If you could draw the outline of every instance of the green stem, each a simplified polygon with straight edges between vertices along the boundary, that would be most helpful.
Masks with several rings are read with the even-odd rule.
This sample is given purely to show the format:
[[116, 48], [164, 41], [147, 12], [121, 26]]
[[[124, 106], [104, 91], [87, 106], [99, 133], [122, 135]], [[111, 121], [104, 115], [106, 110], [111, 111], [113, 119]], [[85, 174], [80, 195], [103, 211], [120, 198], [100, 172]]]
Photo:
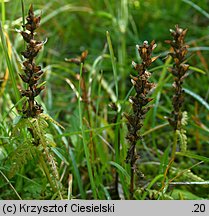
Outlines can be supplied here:
[[130, 177], [131, 175], [130, 184], [130, 198], [132, 201], [134, 197], [135, 183], [135, 174], [136, 158], [136, 152], [135, 154], [136, 148], [136, 142], [132, 143], [130, 148], [132, 148], [130, 154], [130, 166], [131, 170]]
[[177, 146], [178, 134], [176, 130], [174, 133], [174, 141], [171, 155], [171, 160], [174, 160], [175, 158], [175, 157]]
[[118, 101], [118, 85], [117, 76], [118, 78], [117, 72], [116, 61], [114, 53], [112, 44], [109, 32], [107, 31], [106, 33], [108, 45], [109, 46], [109, 50], [112, 64], [113, 72], [114, 75], [115, 89], [117, 99]]
[[124, 97], [126, 93], [126, 83], [127, 85], [126, 80], [127, 74], [125, 69], [126, 63], [126, 36], [124, 32], [122, 33], [120, 33], [120, 39], [118, 49], [118, 55], [119, 71], [120, 69], [119, 73], [121, 74], [121, 82], [120, 86], [121, 84], [120, 93], [122, 98], [124, 98]]
[[[115, 159], [116, 163], [120, 164], [120, 125], [116, 125], [115, 130], [115, 139], [114, 143], [115, 155]], [[116, 170], [115, 183], [115, 188], [117, 195], [118, 193], [118, 188], [119, 178], [119, 174]], [[117, 116], [116, 121], [115, 123], [119, 122], [121, 117], [121, 113], [117, 111]]]
[[1, 8], [2, 15], [1, 19], [2, 17], [2, 24], [4, 27], [5, 21], [5, 5], [4, 0], [1, 0], [1, 6], [2, 10]]
[[22, 14], [22, 19], [23, 27], [23, 31], [25, 31], [25, 20], [24, 7], [24, 0], [21, 0]]
[[[156, 176], [149, 184], [146, 189], [148, 190], [152, 188], [151, 187], [160, 179], [165, 177], [163, 176], [165, 175], [161, 174], [157, 176]], [[142, 196], [142, 200], [146, 200], [145, 199], [147, 195], [147, 191], [145, 191]]]
[[15, 188], [11, 183], [9, 179], [5, 176], [3, 172], [0, 170], [0, 173], [4, 178], [9, 185], [15, 193], [19, 199], [19, 200], [23, 200], [22, 199]]
[[131, 170], [130, 177], [131, 175], [130, 186], [130, 199], [133, 200], [134, 190], [134, 186], [135, 176], [134, 167], [133, 169], [134, 164], [132, 162], [131, 164]]

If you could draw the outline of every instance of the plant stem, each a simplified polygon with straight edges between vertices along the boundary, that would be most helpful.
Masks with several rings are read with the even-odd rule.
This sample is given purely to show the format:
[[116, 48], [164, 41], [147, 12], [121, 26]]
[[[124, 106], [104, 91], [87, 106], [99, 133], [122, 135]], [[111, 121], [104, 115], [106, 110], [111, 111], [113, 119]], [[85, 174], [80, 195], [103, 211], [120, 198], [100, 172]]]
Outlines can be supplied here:
[[24, 0], [21, 0], [22, 13], [22, 17], [23, 29], [25, 32], [25, 13], [24, 10], [25, 12], [24, 5]]
[[9, 180], [1, 170], [0, 171], [1, 175], [2, 175], [12, 189], [15, 193], [19, 199], [19, 200], [23, 200], [22, 199], [14, 187]]
[[[115, 143], [114, 141], [115, 145], [114, 147], [115, 151], [115, 159], [116, 163], [120, 164], [120, 125], [116, 125], [115, 130]], [[118, 195], [118, 188], [119, 178], [119, 174], [116, 169], [115, 184], [115, 190]], [[121, 118], [121, 112], [118, 112], [118, 109], [117, 111], [116, 119], [115, 123], [119, 122]]]
[[112, 64], [114, 78], [115, 86], [116, 97], [118, 101], [118, 87], [117, 76], [118, 78], [117, 71], [116, 62], [115, 58], [112, 44], [109, 32], [107, 30], [106, 35], [109, 48], [110, 55]]
[[177, 130], [175, 130], [174, 133], [174, 141], [171, 154], [171, 158], [169, 163], [164, 173], [164, 178], [162, 182], [162, 185], [161, 190], [163, 190], [165, 186], [165, 181], [167, 177], [167, 174], [171, 166], [175, 159], [176, 149], [177, 149], [178, 135]]
[[39, 157], [41, 165], [48, 180], [52, 189], [56, 194], [57, 192], [56, 187], [54, 185], [51, 177], [50, 174], [49, 170], [41, 154]]
[[[160, 174], [156, 176], [149, 184], [146, 188], [146, 189], [150, 190], [148, 189], [152, 189], [151, 188], [159, 179], [164, 178], [164, 175], [162, 174]], [[147, 195], [147, 191], [145, 191], [142, 196], [142, 200], [146, 200], [145, 199]]]
[[131, 157], [130, 166], [131, 170], [130, 177], [131, 177], [130, 182], [130, 199], [133, 199], [134, 190], [135, 184], [134, 186], [135, 179], [136, 161], [136, 152], [135, 154], [136, 148], [135, 150], [136, 146], [136, 143], [132, 143], [131, 149], [132, 148], [130, 152]]
[[153, 89], [155, 85], [148, 80], [151, 75], [146, 69], [159, 57], [151, 57], [152, 53], [156, 46], [155, 42], [153, 40], [149, 45], [147, 41], [144, 41], [143, 45], [138, 45], [136, 46], [138, 50], [139, 54], [142, 59], [142, 63], [138, 64], [132, 61], [132, 64], [134, 68], [139, 74], [135, 77], [131, 75], [131, 81], [134, 88], [135, 88], [136, 94], [135, 96], [130, 96], [129, 101], [132, 105], [133, 113], [129, 114], [123, 113], [127, 120], [128, 133], [126, 137], [130, 145], [127, 154], [126, 159], [126, 163], [130, 164], [131, 173], [130, 190], [130, 196], [133, 200], [134, 189], [135, 175], [137, 168], [137, 163], [136, 163], [140, 156], [136, 152], [136, 145], [138, 140], [142, 139], [140, 130], [143, 125], [143, 121], [145, 117], [147, 112], [149, 111], [152, 106], [147, 104], [153, 99], [149, 97], [149, 92]]
[[175, 155], [177, 147], [178, 135], [177, 130], [175, 130], [174, 133], [174, 141], [172, 149], [171, 157], [171, 161], [172, 159], [174, 162], [175, 156]]
[[2, 18], [1, 16], [2, 20], [2, 24], [4, 27], [5, 21], [5, 5], [4, 0], [1, 0], [1, 6]]

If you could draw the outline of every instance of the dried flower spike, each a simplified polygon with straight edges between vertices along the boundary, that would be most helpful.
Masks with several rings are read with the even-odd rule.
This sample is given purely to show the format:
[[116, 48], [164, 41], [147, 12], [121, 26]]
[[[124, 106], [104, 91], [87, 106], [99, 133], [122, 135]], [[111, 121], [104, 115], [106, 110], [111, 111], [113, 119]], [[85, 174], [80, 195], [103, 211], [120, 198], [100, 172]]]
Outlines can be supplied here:
[[35, 58], [41, 49], [42, 49], [44, 42], [40, 41], [38, 41], [34, 38], [34, 34], [37, 28], [39, 27], [40, 23], [40, 16], [35, 16], [33, 11], [33, 7], [31, 4], [28, 14], [27, 19], [26, 17], [27, 22], [24, 27], [26, 28], [26, 31], [19, 31], [27, 45], [27, 47], [25, 51], [21, 52], [22, 56], [26, 59], [23, 63], [24, 69], [23, 67], [24, 74], [19, 74], [23, 82], [27, 83], [28, 85], [28, 89], [24, 90], [21, 91], [21, 95], [27, 97], [27, 104], [24, 104], [23, 109], [23, 113], [25, 117], [34, 117], [38, 115], [43, 112], [43, 110], [39, 104], [35, 101], [35, 97], [39, 95], [40, 93], [44, 88], [44, 86], [38, 87], [38, 82], [44, 72], [42, 71], [41, 66], [36, 65], [35, 60]]
[[131, 164], [131, 180], [130, 191], [133, 195], [134, 187], [134, 174], [136, 170], [136, 162], [139, 157], [135, 149], [137, 141], [141, 138], [140, 131], [143, 125], [143, 121], [147, 112], [150, 110], [151, 106], [147, 104], [153, 99], [148, 96], [151, 91], [155, 86], [155, 84], [148, 81], [151, 75], [146, 69], [158, 58], [156, 57], [151, 57], [153, 49], [157, 46], [153, 40], [149, 45], [147, 41], [143, 41], [145, 42], [141, 45], [136, 46], [138, 50], [140, 56], [142, 60], [141, 64], [138, 64], [132, 61], [133, 68], [137, 71], [138, 75], [134, 76], [130, 75], [131, 77], [131, 81], [134, 87], [136, 92], [136, 96], [130, 96], [129, 100], [132, 105], [133, 113], [131, 114], [124, 114], [127, 120], [127, 124], [128, 132], [127, 137], [126, 137], [130, 144], [130, 147], [127, 153], [126, 162]]
[[173, 57], [174, 61], [173, 67], [168, 69], [170, 73], [171, 72], [175, 78], [174, 77], [174, 81], [173, 85], [175, 93], [173, 97], [172, 104], [173, 106], [172, 117], [168, 118], [169, 123], [174, 129], [175, 130], [180, 130], [181, 128], [182, 113], [181, 110], [184, 100], [184, 92], [182, 88], [183, 81], [189, 68], [189, 64], [185, 64], [186, 60], [186, 55], [188, 51], [189, 50], [187, 50], [189, 46], [185, 44], [184, 39], [187, 32], [187, 29], [182, 29], [177, 25], [175, 26], [176, 30], [170, 30], [173, 40], [166, 40], [165, 42], [171, 45], [171, 51], [169, 54]]
[[82, 55], [76, 58], [66, 59], [68, 58], [64, 59], [68, 62], [73, 63], [79, 65], [82, 63], [84, 64], [84, 63], [86, 59], [88, 54], [88, 50], [83, 51], [81, 54]]

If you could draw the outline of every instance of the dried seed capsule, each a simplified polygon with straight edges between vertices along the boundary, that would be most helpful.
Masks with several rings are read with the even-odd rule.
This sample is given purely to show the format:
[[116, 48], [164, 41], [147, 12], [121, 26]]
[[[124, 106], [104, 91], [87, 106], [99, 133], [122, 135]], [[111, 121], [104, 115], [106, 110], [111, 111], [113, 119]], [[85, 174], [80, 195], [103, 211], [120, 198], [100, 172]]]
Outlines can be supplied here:
[[34, 14], [32, 4], [29, 10], [27, 18], [26, 17], [27, 22], [25, 25], [25, 27], [27, 31], [19, 31], [26, 42], [27, 43], [27, 47], [25, 51], [21, 52], [21, 53], [26, 60], [23, 63], [25, 75], [20, 74], [21, 79], [29, 85], [28, 89], [24, 90], [21, 91], [22, 96], [24, 96], [28, 97], [28, 106], [23, 107], [23, 114], [27, 117], [34, 117], [42, 112], [41, 106], [36, 104], [35, 98], [44, 88], [44, 86], [37, 88], [37, 83], [38, 81], [41, 77], [43, 73], [40, 66], [35, 65], [35, 58], [43, 46], [45, 42], [37, 41], [34, 37], [36, 28], [39, 26], [40, 22], [40, 16], [35, 16]]
[[24, 40], [25, 40], [28, 44], [33, 37], [31, 36], [33, 35], [26, 33], [28, 32], [21, 31], [21, 34]]
[[35, 97], [40, 94], [40, 92], [46, 87], [42, 86], [40, 87], [35, 89], [34, 93], [34, 97]]
[[24, 82], [28, 83], [30, 78], [29, 77], [25, 75], [19, 74], [19, 75]]
[[183, 79], [187, 76], [186, 73], [189, 68], [189, 65], [184, 63], [186, 61], [186, 57], [188, 45], [185, 45], [184, 40], [185, 36], [187, 32], [187, 29], [183, 29], [176, 25], [175, 27], [176, 29], [171, 31], [171, 36], [172, 34], [173, 40], [171, 41], [165, 41], [170, 44], [172, 50], [170, 54], [174, 60], [175, 63], [172, 68], [167, 69], [175, 76], [173, 86], [175, 90], [175, 95], [174, 95], [172, 100], [173, 110], [171, 114], [174, 118], [169, 118], [169, 124], [175, 129], [173, 130], [180, 129], [181, 127], [181, 109], [184, 99], [184, 97], [182, 89]]
[[[140, 130], [143, 125], [143, 120], [145, 117], [146, 113], [150, 110], [151, 106], [144, 107], [153, 99], [148, 97], [148, 94], [154, 86], [154, 84], [148, 81], [148, 80], [151, 75], [147, 70], [151, 63], [157, 59], [157, 57], [151, 57], [152, 53], [156, 46], [155, 42], [153, 40], [149, 45], [148, 41], [144, 41], [143, 45], [135, 45], [142, 60], [142, 61], [139, 65], [132, 60], [132, 65], [134, 69], [138, 72], [138, 76], [131, 76], [131, 81], [133, 85], [136, 92], [136, 96], [130, 96], [129, 101], [132, 105], [133, 113], [130, 115], [124, 114], [127, 120], [128, 133], [126, 137], [130, 144], [130, 148], [128, 150], [126, 160], [127, 163], [130, 163], [132, 169], [134, 174], [137, 167], [136, 162], [139, 157], [135, 150], [136, 144], [140, 137]], [[133, 181], [133, 176], [131, 177], [132, 181]]]

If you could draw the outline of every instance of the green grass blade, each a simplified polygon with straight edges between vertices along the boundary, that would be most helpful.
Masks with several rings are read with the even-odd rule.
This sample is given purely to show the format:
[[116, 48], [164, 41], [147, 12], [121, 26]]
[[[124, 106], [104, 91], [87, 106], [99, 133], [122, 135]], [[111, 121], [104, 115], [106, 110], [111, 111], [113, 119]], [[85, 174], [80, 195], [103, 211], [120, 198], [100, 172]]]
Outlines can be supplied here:
[[[159, 179], [163, 179], [164, 178], [164, 174], [159, 174], [161, 175], [158, 175], [151, 181], [146, 189], [149, 189], [147, 190], [151, 189], [151, 188]], [[146, 200], [145, 199], [147, 195], [147, 192], [145, 191], [142, 197], [142, 200]]]
[[176, 155], [184, 156], [190, 158], [200, 160], [205, 162], [209, 162], [209, 158], [207, 157], [202, 156], [194, 154], [195, 153], [189, 152], [176, 152]]
[[189, 0], [181, 0], [184, 2], [188, 4], [198, 11], [207, 18], [209, 19], [209, 13], [208, 13], [196, 4], [193, 2]]
[[188, 48], [188, 51], [192, 52], [191, 51], [193, 52], [194, 51], [209, 51], [209, 47], [206, 46], [202, 47], [197, 47], [199, 46], [195, 47]]
[[199, 68], [193, 67], [194, 66], [189, 66], [189, 69], [200, 73], [202, 74], [206, 74], [207, 73]]
[[[153, 122], [155, 122], [157, 110], [158, 104], [159, 106], [159, 102], [162, 90], [164, 86], [164, 85], [167, 81], [166, 75], [168, 66], [169, 66], [171, 61], [171, 57], [169, 56], [166, 61], [164, 65], [163, 66], [159, 81], [157, 84], [156, 90], [154, 92], [153, 97], [156, 98], [157, 98], [155, 104], [153, 111]], [[154, 124], [153, 125], [154, 127]]]
[[93, 12], [91, 8], [87, 7], [84, 7], [74, 6], [70, 4], [69, 4], [67, 5], [66, 5], [55, 10], [43, 18], [42, 19], [42, 24], [49, 21], [50, 20], [61, 13], [68, 11], [69, 12], [82, 12], [91, 13]]
[[24, 10], [25, 12], [24, 7], [24, 0], [21, 0], [22, 14], [22, 19], [23, 29], [25, 32], [25, 15]]
[[0, 173], [10, 186], [17, 196], [19, 200], [23, 200], [22, 199], [14, 187], [9, 180], [0, 169]]
[[[173, 65], [171, 64], [167, 63], [169, 64], [166, 63], [166, 66], [165, 64], [158, 66], [155, 67], [150, 69], [149, 71], [151, 72], [154, 71], [158, 70], [162, 68], [163, 68], [164, 71], [164, 67], [166, 70], [165, 66], [168, 68], [169, 67]], [[207, 73], [203, 70], [199, 68], [191, 66], [189, 66], [189, 69], [200, 73], [202, 74], [206, 74]]]
[[4, 0], [1, 0], [1, 9], [2, 17], [1, 15], [2, 22], [3, 27], [5, 23], [5, 5]]
[[101, 183], [100, 186], [104, 192], [105, 196], [107, 200], [111, 200], [111, 197], [107, 189], [108, 188], [105, 188]]
[[[85, 137], [85, 131], [83, 123], [83, 117], [82, 112], [81, 101], [79, 97], [78, 99], [79, 115], [80, 125], [82, 133], [83, 143], [84, 150], [87, 163], [87, 167], [90, 180], [91, 186], [91, 187], [93, 194], [94, 199], [97, 199], [97, 195], [96, 188], [93, 176], [92, 167], [90, 161], [90, 155], [89, 150], [87, 145], [87, 141]], [[81, 80], [82, 74], [83, 64], [81, 64], [80, 71], [79, 88], [79, 95], [81, 95]]]
[[170, 144], [165, 150], [161, 159], [159, 170], [159, 174], [161, 174], [165, 173], [167, 166], [169, 162], [169, 158]]
[[197, 100], [208, 110], [209, 110], [209, 105], [202, 97], [190, 90], [185, 88], [183, 88], [184, 91], [191, 96]]
[[10, 108], [8, 112], [7, 112], [3, 118], [4, 121], [9, 114], [10, 114], [12, 110], [24, 101], [26, 101], [26, 97], [25, 96], [21, 98], [15, 105]]
[[61, 162], [62, 160], [65, 164], [69, 165], [68, 161], [66, 159], [62, 154], [57, 147], [51, 147], [51, 150], [55, 153], [53, 154], [57, 155], [57, 157], [61, 159]]
[[2, 26], [2, 24], [0, 21], [0, 32], [1, 42], [2, 46], [6, 61], [9, 71], [10, 77], [11, 77], [12, 85], [14, 92], [16, 101], [19, 101], [20, 100], [20, 96], [15, 77], [15, 72], [13, 67], [9, 56], [7, 47], [5, 38]]
[[109, 32], [107, 31], [106, 33], [108, 45], [109, 46], [109, 50], [111, 58], [112, 65], [114, 77], [115, 87], [117, 100], [118, 98], [118, 89], [117, 74], [117, 70], [115, 58], [113, 49], [111, 40]]
[[73, 152], [71, 147], [70, 147], [67, 139], [63, 134], [63, 133], [60, 128], [56, 125], [54, 125], [54, 126], [62, 138], [62, 140], [69, 152], [68, 152], [70, 157], [70, 161], [72, 161], [72, 166], [73, 172], [75, 176], [76, 181], [78, 185], [79, 190], [82, 198], [85, 199], [86, 196], [83, 188], [83, 184], [80, 173], [78, 169], [78, 167], [77, 163], [75, 159], [75, 156]]
[[115, 161], [110, 161], [109, 164], [110, 164], [118, 169], [120, 173], [121, 172], [128, 180], [129, 182], [130, 180], [130, 176], [127, 172], [122, 166], [117, 163], [113, 162]]

